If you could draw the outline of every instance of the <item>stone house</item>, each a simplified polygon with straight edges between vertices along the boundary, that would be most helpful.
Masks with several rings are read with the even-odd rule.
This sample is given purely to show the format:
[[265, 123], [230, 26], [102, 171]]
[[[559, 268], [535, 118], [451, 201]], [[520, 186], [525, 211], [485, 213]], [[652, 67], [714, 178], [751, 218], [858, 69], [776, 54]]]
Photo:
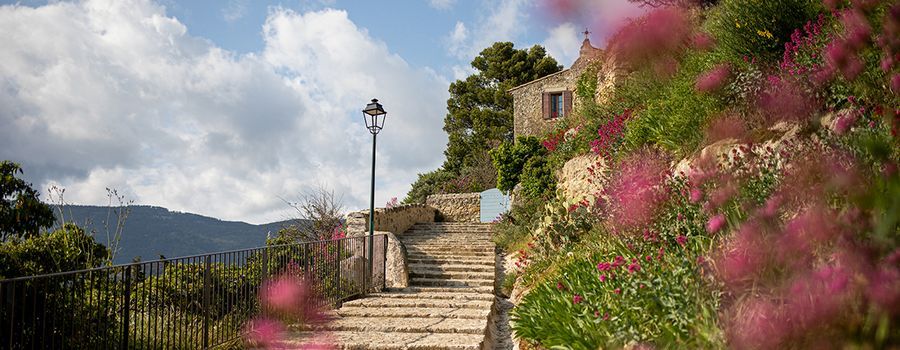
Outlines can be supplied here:
[[585, 36], [578, 57], [570, 68], [561, 71], [512, 88], [508, 91], [513, 97], [514, 137], [525, 136], [535, 136], [540, 137], [547, 132], [552, 130], [557, 121], [569, 115], [575, 106], [580, 104], [578, 97], [574, 94], [577, 80], [591, 63], [599, 61], [603, 55], [603, 50], [593, 47], [588, 37], [591, 32], [585, 31]]

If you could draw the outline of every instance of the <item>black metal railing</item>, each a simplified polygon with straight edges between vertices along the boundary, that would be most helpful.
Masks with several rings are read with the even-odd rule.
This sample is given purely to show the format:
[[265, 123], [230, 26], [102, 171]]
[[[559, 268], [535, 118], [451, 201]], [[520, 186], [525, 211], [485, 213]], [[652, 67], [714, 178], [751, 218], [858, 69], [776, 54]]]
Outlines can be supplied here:
[[[229, 345], [240, 345], [242, 327], [249, 319], [261, 313], [258, 292], [266, 280], [274, 276], [293, 275], [308, 281], [317, 298], [318, 307], [340, 307], [342, 302], [384, 288], [387, 236], [376, 234], [373, 245], [374, 257], [368, 256], [368, 237], [355, 237], [240, 250], [128, 264], [84, 270], [0, 280], [0, 349], [193, 349]], [[372, 257], [372, 271], [367, 271], [367, 262]]]

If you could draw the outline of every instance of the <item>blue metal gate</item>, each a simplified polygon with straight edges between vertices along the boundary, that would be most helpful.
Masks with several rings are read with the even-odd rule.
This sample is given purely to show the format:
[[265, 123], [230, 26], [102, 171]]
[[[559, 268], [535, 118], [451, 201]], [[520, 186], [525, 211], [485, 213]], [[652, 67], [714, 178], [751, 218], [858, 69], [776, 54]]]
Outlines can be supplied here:
[[501, 214], [507, 212], [510, 208], [510, 196], [504, 195], [499, 189], [493, 188], [480, 193], [480, 221], [483, 223], [493, 222], [499, 218]]

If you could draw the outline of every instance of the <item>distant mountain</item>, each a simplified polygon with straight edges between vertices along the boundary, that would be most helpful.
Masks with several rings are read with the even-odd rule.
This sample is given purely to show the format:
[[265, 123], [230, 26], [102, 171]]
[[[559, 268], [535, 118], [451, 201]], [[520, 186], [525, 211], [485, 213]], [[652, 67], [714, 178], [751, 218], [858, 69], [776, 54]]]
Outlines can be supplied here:
[[[274, 235], [280, 228], [296, 223], [294, 220], [276, 222], [260, 225], [255, 225], [243, 222], [227, 221], [190, 213], [175, 212], [161, 207], [137, 205], [131, 205], [131, 211], [126, 220], [119, 251], [114, 260], [116, 264], [131, 262], [134, 257], [139, 257], [143, 260], [157, 260], [161, 254], [168, 258], [182, 256], [263, 246], [268, 233]], [[103, 244], [107, 243], [105, 223], [109, 219], [109, 234], [114, 234], [117, 217], [109, 211], [109, 207], [101, 206], [65, 205], [63, 211], [66, 221], [73, 222], [87, 229], [95, 231], [95, 240]]]

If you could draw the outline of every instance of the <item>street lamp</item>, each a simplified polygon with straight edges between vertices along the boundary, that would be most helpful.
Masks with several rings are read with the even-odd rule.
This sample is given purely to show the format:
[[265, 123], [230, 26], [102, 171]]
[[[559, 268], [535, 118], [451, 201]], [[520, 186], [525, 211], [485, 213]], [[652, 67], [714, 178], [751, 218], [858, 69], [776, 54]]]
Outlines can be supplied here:
[[373, 263], [374, 257], [373, 253], [374, 235], [374, 219], [375, 181], [375, 166], [376, 146], [377, 134], [380, 132], [384, 125], [386, 113], [382, 106], [377, 99], [372, 99], [362, 112], [366, 127], [373, 136], [372, 168], [369, 220], [368, 261], [368, 270], [370, 274], [373, 272]]

